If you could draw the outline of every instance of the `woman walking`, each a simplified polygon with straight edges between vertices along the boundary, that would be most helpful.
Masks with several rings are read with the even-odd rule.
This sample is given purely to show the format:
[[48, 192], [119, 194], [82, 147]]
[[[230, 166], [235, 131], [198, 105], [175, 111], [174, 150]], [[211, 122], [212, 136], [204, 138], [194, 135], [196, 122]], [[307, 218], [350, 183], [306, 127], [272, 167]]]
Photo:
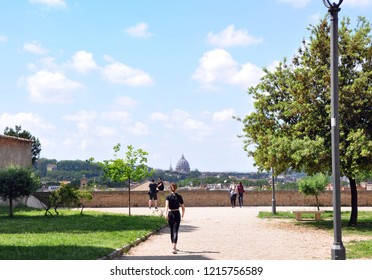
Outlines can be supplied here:
[[241, 181], [240, 183], [239, 181], [238, 187], [237, 185], [238, 197], [240, 209], [243, 205], [243, 195], [245, 191], [243, 186]]
[[[168, 222], [170, 229], [170, 234], [172, 245], [172, 253], [177, 255], [177, 250], [178, 232], [181, 220], [184, 216], [185, 209], [184, 202], [182, 196], [177, 193], [176, 194], [177, 186], [175, 183], [172, 183], [170, 187], [171, 193], [166, 197], [165, 210], [165, 216]], [[182, 213], [180, 213], [179, 207], [181, 207]]]

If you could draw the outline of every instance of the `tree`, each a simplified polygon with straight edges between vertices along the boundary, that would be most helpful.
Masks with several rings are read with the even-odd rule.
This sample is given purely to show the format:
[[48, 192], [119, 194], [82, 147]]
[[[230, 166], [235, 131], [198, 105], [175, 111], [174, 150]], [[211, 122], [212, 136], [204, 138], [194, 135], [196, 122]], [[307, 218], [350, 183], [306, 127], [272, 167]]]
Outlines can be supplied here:
[[0, 197], [4, 200], [9, 200], [9, 216], [13, 218], [13, 200], [19, 198], [29, 195], [41, 187], [39, 178], [31, 169], [14, 165], [9, 166], [4, 169], [0, 169]]
[[37, 160], [39, 159], [41, 150], [41, 144], [39, 140], [39, 139], [34, 136], [30, 135], [32, 134], [24, 129], [23, 132], [21, 126], [19, 126], [15, 125], [15, 129], [7, 127], [6, 127], [4, 131], [4, 135], [12, 136], [21, 138], [26, 139], [32, 140], [32, 146], [31, 150], [32, 154], [32, 164], [35, 166]]
[[[258, 85], [250, 88], [248, 92], [256, 100], [254, 105], [255, 111], [242, 119], [237, 119], [243, 122], [244, 147], [248, 154], [254, 157], [255, 163], [262, 170], [269, 170], [274, 167], [276, 175], [291, 170], [302, 172], [312, 175], [318, 173], [331, 173], [330, 71], [330, 27], [325, 17], [318, 25], [309, 27], [310, 35], [309, 39], [303, 40], [302, 45], [290, 64], [285, 58], [272, 72], [264, 68], [265, 74]], [[350, 19], [344, 18], [341, 23], [339, 49], [340, 64], [339, 69], [339, 92], [340, 148], [341, 174], [348, 177], [350, 182], [352, 198], [351, 204], [352, 208], [349, 225], [357, 225], [357, 193], [355, 179], [358, 173], [372, 169], [372, 112], [371, 108], [372, 92], [372, 50], [371, 25], [365, 18], [359, 17], [355, 29], [350, 28]]]
[[81, 190], [72, 186], [71, 184], [67, 184], [56, 190], [51, 193], [48, 198], [47, 204], [48, 205], [44, 206], [45, 210], [45, 217], [48, 213], [53, 216], [49, 209], [53, 207], [56, 214], [59, 215], [58, 210], [57, 212], [58, 207], [62, 206], [69, 207], [81, 207], [80, 215], [82, 215], [84, 207], [82, 200], [90, 200], [93, 198], [92, 193], [86, 190]]
[[329, 181], [328, 182], [328, 177], [323, 174], [319, 173], [318, 174], [311, 176], [307, 176], [299, 180], [298, 183], [299, 191], [305, 195], [311, 195], [315, 196], [316, 200], [317, 209], [320, 210], [319, 205], [318, 195], [322, 192], [324, 192], [326, 186]]
[[151, 176], [152, 172], [150, 172], [146, 164], [147, 162], [147, 157], [148, 153], [141, 149], [135, 150], [132, 145], [128, 145], [126, 155], [123, 159], [117, 157], [118, 152], [120, 152], [121, 144], [119, 143], [113, 147], [114, 151], [114, 159], [104, 161], [100, 164], [103, 169], [105, 176], [113, 181], [120, 182], [128, 181], [128, 193], [129, 215], [131, 215], [131, 200], [130, 193], [131, 187], [131, 182], [139, 182], [145, 178]]

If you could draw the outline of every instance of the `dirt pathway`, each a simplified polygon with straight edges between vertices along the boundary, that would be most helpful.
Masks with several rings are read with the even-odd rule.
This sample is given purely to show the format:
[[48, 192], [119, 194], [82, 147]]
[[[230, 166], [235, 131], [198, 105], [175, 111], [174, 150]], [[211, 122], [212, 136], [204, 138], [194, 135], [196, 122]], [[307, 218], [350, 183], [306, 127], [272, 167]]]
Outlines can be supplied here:
[[[258, 219], [257, 215], [259, 211], [271, 211], [270, 207], [247, 207], [239, 208], [219, 207], [191, 208], [186, 209], [185, 217], [181, 224], [178, 245], [179, 251], [177, 255], [172, 254], [168, 226], [151, 236], [144, 242], [130, 249], [128, 253], [117, 258], [125, 260], [146, 259], [159, 259], [218, 260], [329, 260], [331, 256], [331, 249], [333, 242], [333, 235], [322, 230], [296, 227], [293, 223], [267, 219]], [[134, 208], [131, 213], [138, 214], [154, 214], [147, 208]], [[277, 208], [278, 211], [286, 211], [294, 208]], [[123, 211], [122, 207], [121, 210], [110, 209], [106, 211]]]

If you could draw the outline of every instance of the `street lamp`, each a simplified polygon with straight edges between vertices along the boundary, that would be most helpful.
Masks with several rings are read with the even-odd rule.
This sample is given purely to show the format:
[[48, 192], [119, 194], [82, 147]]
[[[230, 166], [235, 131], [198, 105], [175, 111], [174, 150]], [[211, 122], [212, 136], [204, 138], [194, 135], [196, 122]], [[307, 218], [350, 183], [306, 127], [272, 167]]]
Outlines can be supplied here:
[[274, 168], [272, 168], [272, 214], [276, 215], [276, 206], [275, 191], [275, 183], [274, 172]]
[[344, 247], [342, 242], [341, 227], [341, 213], [340, 176], [340, 167], [339, 144], [339, 129], [338, 106], [339, 99], [338, 92], [338, 13], [341, 9], [340, 6], [343, 0], [339, 0], [338, 3], [332, 3], [328, 0], [323, 0], [323, 2], [331, 16], [331, 68], [331, 118], [332, 164], [333, 188], [333, 207], [334, 217], [333, 221], [334, 231], [334, 242], [331, 251], [332, 260], [345, 260], [346, 256]]

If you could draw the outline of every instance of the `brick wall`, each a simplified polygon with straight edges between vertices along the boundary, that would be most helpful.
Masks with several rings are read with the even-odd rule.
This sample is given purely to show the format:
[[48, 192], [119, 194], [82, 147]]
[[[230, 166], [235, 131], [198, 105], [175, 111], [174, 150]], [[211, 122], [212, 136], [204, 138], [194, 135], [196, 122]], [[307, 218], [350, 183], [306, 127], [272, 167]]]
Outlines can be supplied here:
[[32, 155], [31, 153], [32, 141], [25, 139], [10, 136], [0, 135], [0, 168], [3, 168], [11, 164], [15, 164], [27, 167], [30, 167], [32, 164]]
[[[213, 191], [196, 190], [190, 191], [184, 191], [180, 190], [179, 193], [183, 196], [186, 207], [205, 206], [229, 206], [230, 204], [228, 192], [219, 190]], [[86, 207], [128, 207], [128, 191], [108, 191], [106, 192], [95, 192], [93, 195], [93, 200], [84, 203]], [[276, 191], [276, 206], [316, 206], [315, 196], [305, 196], [296, 191]], [[271, 191], [246, 191], [244, 197], [244, 204], [248, 206], [272, 206], [272, 195]], [[146, 191], [131, 191], [131, 207], [148, 207], [148, 196]], [[372, 206], [372, 191], [358, 190], [358, 206]], [[319, 202], [321, 206], [332, 206], [332, 191], [327, 191], [319, 196]], [[349, 191], [341, 191], [341, 202], [342, 206], [350, 206], [351, 196]], [[160, 206], [164, 206], [165, 197], [168, 193], [167, 191], [159, 192], [158, 202]], [[40, 193], [36, 196], [44, 196], [48, 193]]]

